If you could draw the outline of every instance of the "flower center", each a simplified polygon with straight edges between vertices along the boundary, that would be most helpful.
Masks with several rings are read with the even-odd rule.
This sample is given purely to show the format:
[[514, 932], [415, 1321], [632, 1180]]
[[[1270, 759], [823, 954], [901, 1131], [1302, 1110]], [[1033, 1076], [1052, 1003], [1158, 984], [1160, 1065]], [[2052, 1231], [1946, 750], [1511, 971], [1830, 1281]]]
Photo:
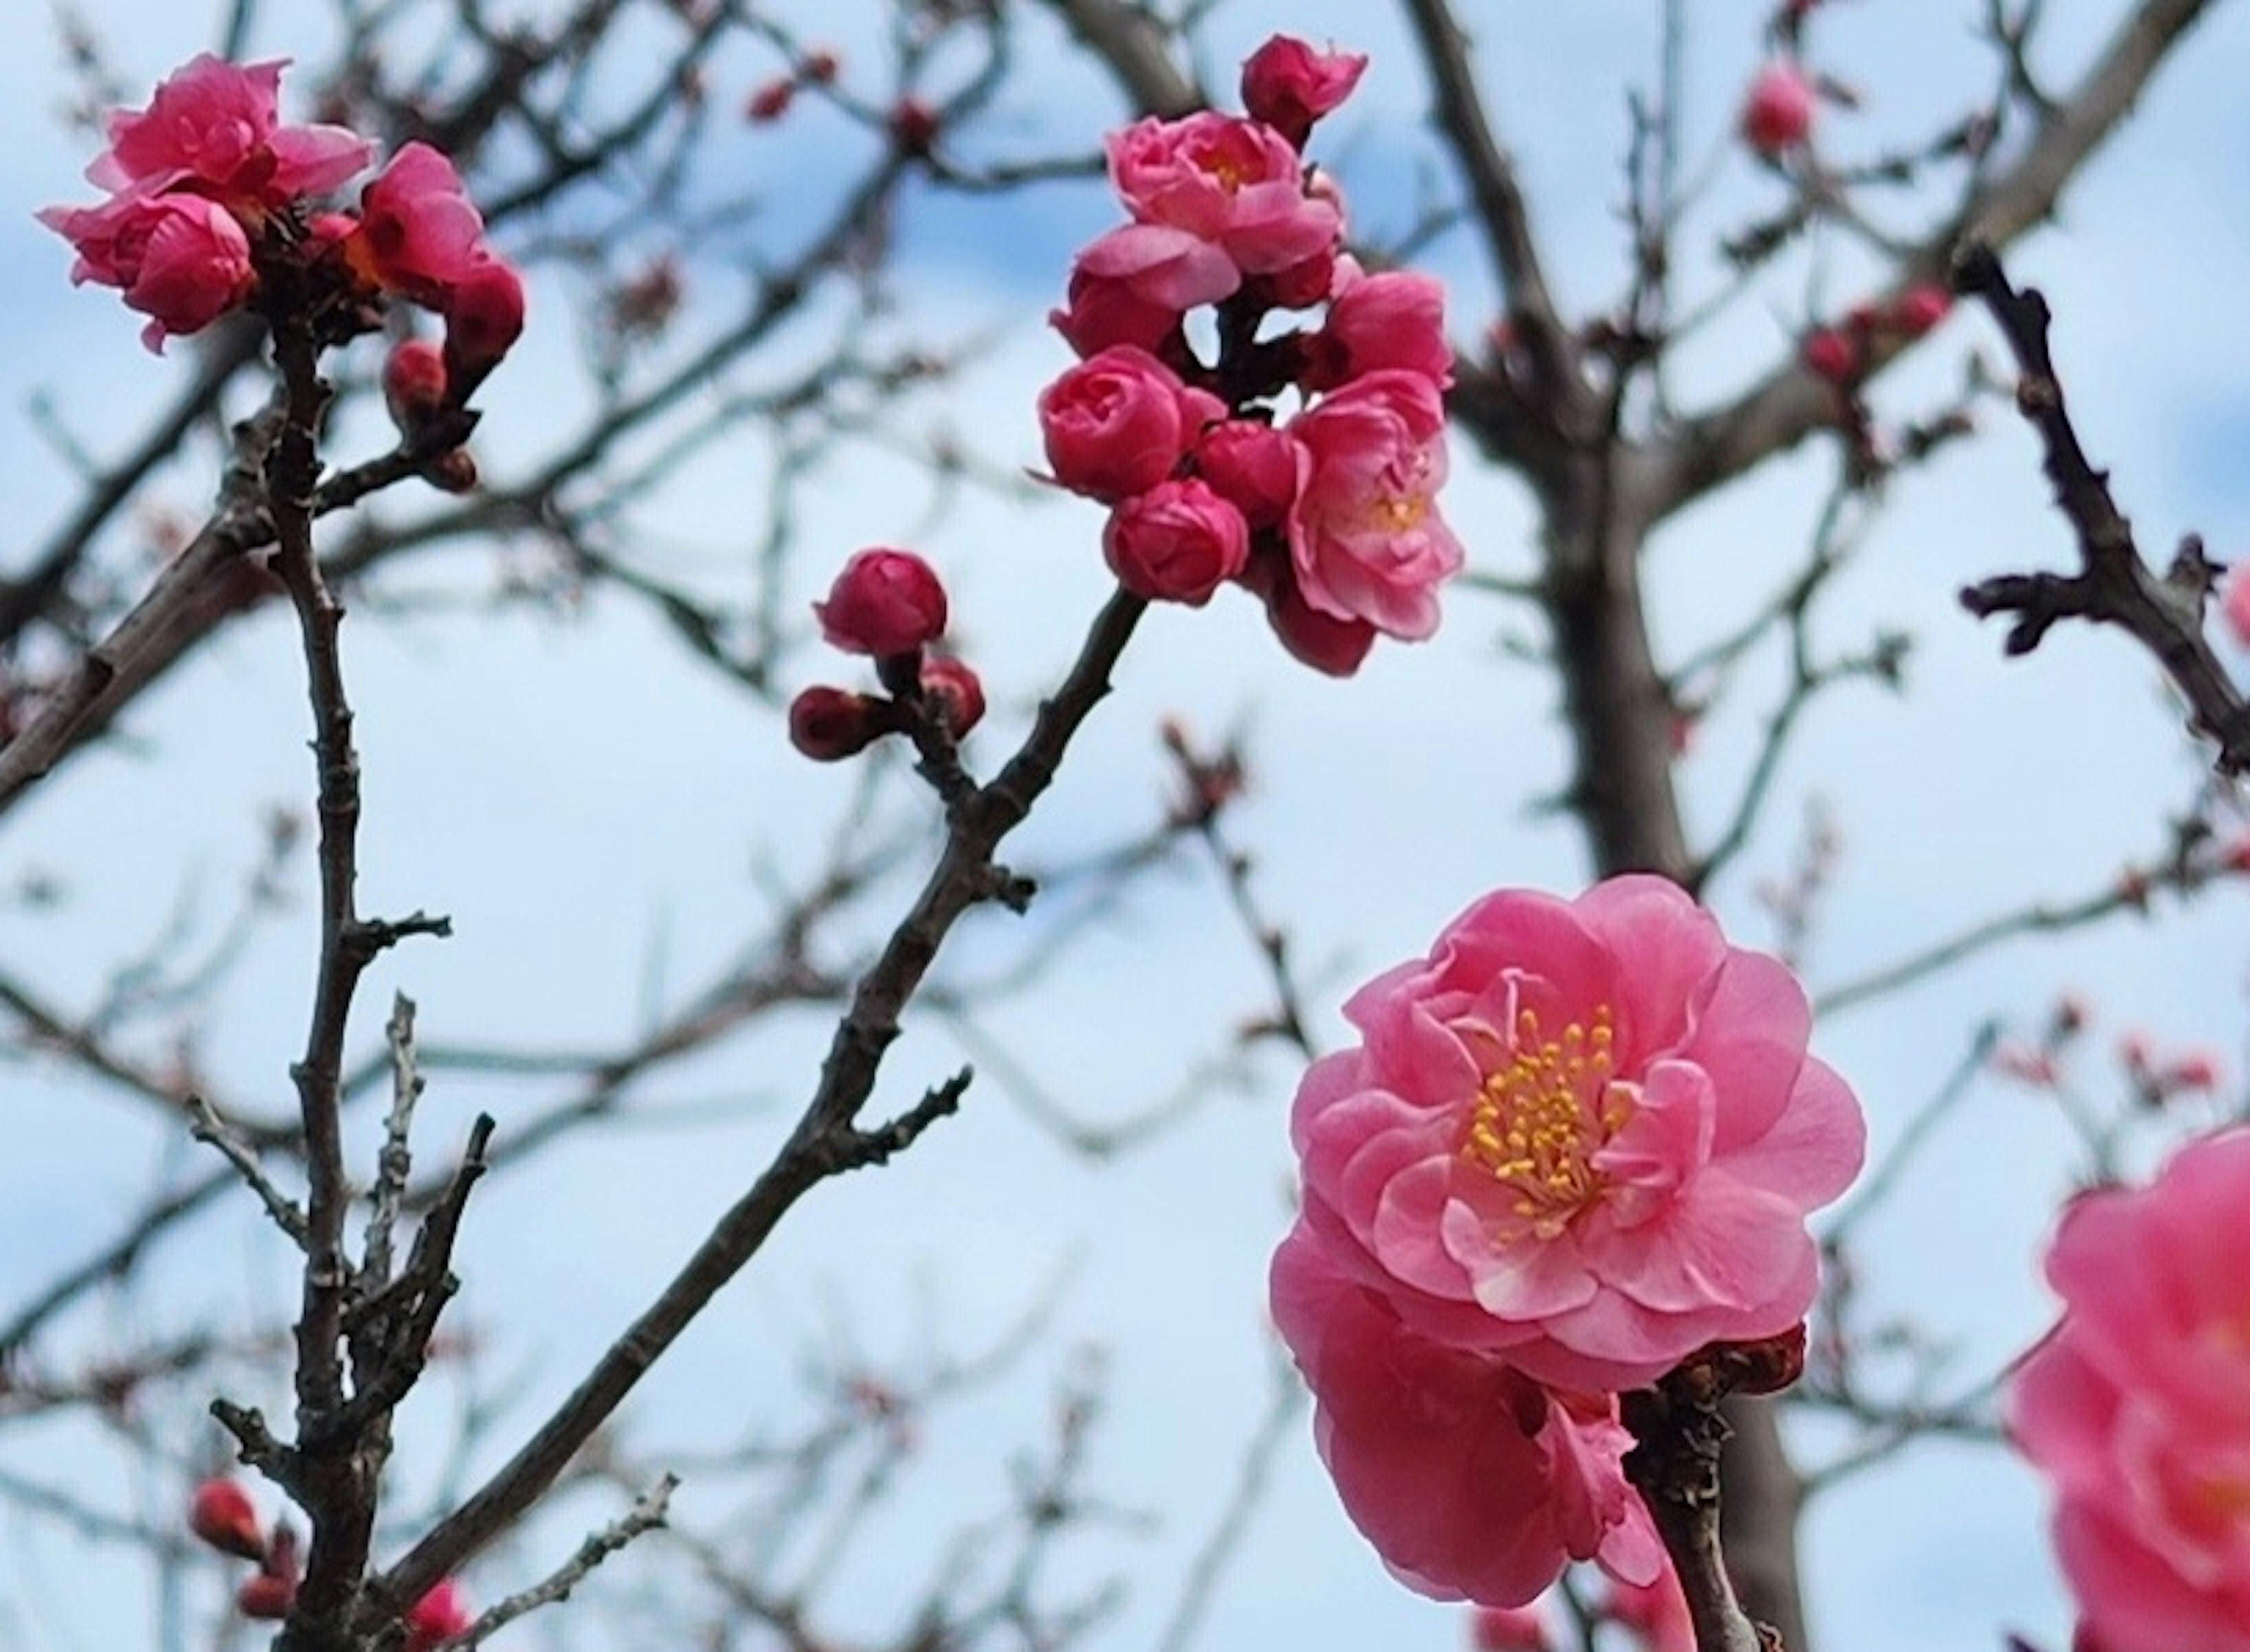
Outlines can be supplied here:
[[1604, 1003], [1594, 1009], [1591, 1027], [1573, 1020], [1553, 1039], [1543, 1038], [1536, 1012], [1521, 1010], [1505, 1063], [1486, 1077], [1472, 1108], [1460, 1156], [1515, 1193], [1513, 1208], [1541, 1238], [1551, 1238], [1603, 1191], [1603, 1180], [1591, 1162], [1593, 1155], [1624, 1121], [1631, 1105], [1623, 1091], [1612, 1091], [1613, 1015]]

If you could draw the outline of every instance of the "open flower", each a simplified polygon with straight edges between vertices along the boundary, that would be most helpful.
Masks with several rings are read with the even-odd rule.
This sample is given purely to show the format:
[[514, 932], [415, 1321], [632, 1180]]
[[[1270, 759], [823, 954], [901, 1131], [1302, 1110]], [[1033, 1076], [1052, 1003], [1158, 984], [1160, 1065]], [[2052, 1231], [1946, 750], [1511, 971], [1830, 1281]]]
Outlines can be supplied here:
[[1524, 1606], [1554, 1582], [1568, 1560], [1598, 1558], [1619, 1575], [1653, 1580], [1663, 1554], [1644, 1506], [1624, 1476], [1620, 1460], [1632, 1440], [1615, 1417], [1614, 1399], [1554, 1392], [1505, 1363], [1417, 1335], [1380, 1292], [1356, 1283], [1336, 1267], [1328, 1246], [1301, 1224], [1279, 1248], [1271, 1268], [1274, 1318], [1315, 1399], [1315, 1439], [1349, 1515], [1396, 1575], [1422, 1593], [1501, 1607]]
[[88, 180], [113, 191], [154, 190], [185, 185], [231, 206], [270, 209], [334, 189], [365, 166], [373, 144], [344, 128], [330, 126], [285, 127], [278, 121], [278, 87], [286, 59], [239, 66], [204, 52], [160, 83], [146, 110], [115, 110], [106, 123], [111, 147], [87, 169]]
[[2250, 1129], [2234, 1128], [2184, 1146], [2147, 1188], [2108, 1187], [2081, 1196], [2066, 1211], [2045, 1270], [2065, 1304], [2060, 1324], [2022, 1364], [2011, 1396], [2008, 1423], [2019, 1448], [2051, 1479], [2056, 1496], [2053, 1532], [2062, 1568], [2095, 1642], [2109, 1652], [2250, 1652], [2250, 1385], [2244, 1381], [2244, 1349], [2250, 1346], [2250, 1277], [2242, 1267], [2242, 1212], [2250, 1206]]
[[1522, 890], [1487, 896], [1444, 931], [1429, 954], [1377, 977], [1344, 1006], [1363, 1042], [1313, 1064], [1294, 1104], [1293, 1138], [1303, 1160], [1304, 1225], [1353, 1279], [1384, 1296], [1409, 1326], [1449, 1347], [1502, 1357], [1537, 1380], [1589, 1392], [1646, 1386], [1708, 1342], [1774, 1337], [1802, 1319], [1816, 1290], [1816, 1256], [1804, 1218], [1847, 1186], [1864, 1153], [1864, 1121], [1842, 1079], [1806, 1052], [1810, 1011], [1796, 980], [1774, 959], [1729, 946], [1712, 918], [1667, 880], [1636, 874], [1607, 880], [1572, 903]]
[[78, 255], [71, 273], [73, 283], [93, 282], [120, 289], [126, 305], [152, 319], [141, 335], [149, 349], [160, 351], [167, 336], [193, 334], [243, 302], [255, 286], [250, 243], [239, 222], [217, 202], [195, 194], [150, 194], [135, 191], [89, 209], [46, 209], [39, 220], [71, 241]]
[[1121, 197], [1139, 225], [1170, 227], [1221, 249], [1235, 266], [1245, 272], [1267, 273], [1287, 269], [1333, 247], [1342, 230], [1342, 216], [1332, 203], [1307, 192], [1301, 158], [1288, 141], [1264, 124], [1204, 110], [1177, 120], [1144, 120], [1108, 139], [1109, 175]]

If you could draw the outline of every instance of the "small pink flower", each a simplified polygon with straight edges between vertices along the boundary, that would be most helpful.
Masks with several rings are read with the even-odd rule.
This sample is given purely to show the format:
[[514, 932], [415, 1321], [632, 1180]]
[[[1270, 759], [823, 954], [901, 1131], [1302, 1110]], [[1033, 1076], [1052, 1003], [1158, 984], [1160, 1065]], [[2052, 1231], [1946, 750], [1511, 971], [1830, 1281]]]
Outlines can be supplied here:
[[2107, 1187], [2081, 1196], [2067, 1209], [2045, 1266], [2048, 1282], [2064, 1301], [2060, 1324], [2021, 1363], [2009, 1401], [2009, 1427], [2019, 1449], [2050, 1480], [2055, 1497], [2053, 1532], [2062, 1569], [2092, 1635], [2109, 1652], [2250, 1652], [2250, 1394], [2243, 1380], [2243, 1350], [2250, 1322], [2250, 1274], [2242, 1266], [2242, 1212], [2250, 1207], [2250, 1131], [2237, 1127], [2186, 1145], [2145, 1188]]
[[1364, 275], [1348, 259], [1339, 270], [1335, 296], [1314, 349], [1314, 370], [1308, 382], [1315, 389], [1342, 383], [1374, 371], [1397, 369], [1420, 375], [1442, 389], [1453, 383], [1453, 353], [1443, 331], [1444, 288], [1438, 280], [1417, 272], [1398, 271]]
[[1552, 1645], [1545, 1614], [1534, 1605], [1513, 1607], [1481, 1607], [1475, 1608], [1470, 1623], [1473, 1652], [1551, 1652]]
[[1294, 148], [1301, 148], [1315, 122], [1341, 105], [1354, 89], [1369, 63], [1365, 55], [1316, 52], [1303, 40], [1277, 34], [1255, 51], [1242, 66], [1241, 93], [1247, 115], [1276, 129]]
[[1073, 265], [1067, 290], [1066, 307], [1049, 313], [1049, 321], [1082, 359], [1115, 346], [1128, 345], [1155, 354], [1177, 334], [1182, 311], [1141, 297], [1131, 278], [1089, 273], [1081, 257]]
[[469, 1628], [473, 1619], [461, 1598], [458, 1586], [451, 1578], [440, 1581], [424, 1595], [405, 1615], [406, 1652], [428, 1652], [440, 1643], [461, 1634]]
[[41, 222], [71, 240], [79, 255], [71, 273], [73, 283], [91, 282], [119, 288], [128, 306], [153, 318], [141, 335], [148, 348], [160, 352], [165, 337], [195, 333], [245, 301], [255, 286], [250, 245], [240, 223], [219, 203], [197, 194], [135, 194], [120, 195], [100, 206], [87, 209], [48, 209], [38, 215]]
[[484, 245], [482, 220], [449, 158], [419, 141], [405, 144], [362, 195], [362, 226], [352, 242], [357, 266], [381, 288], [400, 293], [434, 310], [443, 311], [450, 291], [491, 256]]
[[1640, 874], [1608, 879], [1570, 903], [1528, 891], [1503, 891], [1480, 900], [1443, 932], [1429, 955], [1377, 976], [1344, 1006], [1363, 1042], [1312, 1065], [1294, 1104], [1292, 1137], [1303, 1160], [1303, 1226], [1356, 1281], [1385, 1296], [1409, 1325], [1451, 1347], [1503, 1358], [1537, 1380], [1590, 1392], [1649, 1384], [1705, 1344], [1778, 1337], [1803, 1318], [1815, 1291], [1818, 1262], [1804, 1219], [1848, 1186], [1864, 1154], [1864, 1121], [1843, 1080], [1805, 1051], [1811, 1020], [1803, 989], [1777, 960], [1729, 946], [1713, 919], [1673, 883]]
[[1168, 480], [1120, 504], [1115, 508], [1103, 535], [1104, 559], [1126, 589], [1144, 598], [1202, 606], [1225, 582], [1242, 573], [1248, 559], [1248, 530], [1240, 512], [1203, 480]]
[[1234, 265], [1247, 273], [1280, 271], [1334, 246], [1342, 229], [1341, 215], [1332, 203], [1308, 194], [1295, 148], [1265, 125], [1204, 110], [1177, 120], [1143, 120], [1108, 140], [1109, 176], [1137, 224], [1172, 228], [1221, 248]]
[[1289, 436], [1259, 420], [1232, 419], [1210, 426], [1194, 448], [1194, 470], [1218, 492], [1238, 508], [1253, 533], [1281, 526], [1295, 497], [1297, 480], [1296, 445]]
[[1462, 566], [1463, 550], [1438, 513], [1434, 495], [1445, 478], [1444, 411], [1437, 385], [1419, 374], [1385, 369], [1359, 377], [1298, 416], [1287, 428], [1299, 446], [1299, 490], [1287, 525], [1296, 582], [1308, 606], [1335, 619], [1364, 621], [1386, 634], [1414, 641], [1430, 637], [1439, 621], [1436, 589]]
[[937, 575], [920, 555], [896, 548], [873, 547], [854, 554], [839, 574], [825, 601], [811, 605], [826, 642], [841, 650], [881, 657], [908, 654], [939, 638], [949, 619], [946, 594]]
[[2250, 560], [2236, 563], [2226, 580], [2220, 602], [2221, 613], [2238, 645], [2250, 650]]
[[1301, 1223], [1278, 1248], [1271, 1270], [1272, 1311], [1315, 1400], [1315, 1441], [1349, 1516], [1399, 1580], [1425, 1594], [1496, 1607], [1522, 1607], [1554, 1583], [1568, 1560], [1598, 1558], [1621, 1575], [1653, 1579], [1663, 1555], [1645, 1509], [1619, 1466], [1632, 1438], [1616, 1420], [1614, 1399], [1554, 1392], [1505, 1363], [1418, 1336], [1384, 1296], [1338, 1270], [1323, 1240]]
[[1696, 1652], [1696, 1640], [1688, 1603], [1676, 1573], [1667, 1557], [1654, 1580], [1636, 1584], [1613, 1577], [1609, 1580], [1603, 1607], [1605, 1615], [1633, 1634], [1641, 1652]]
[[1117, 345], [1070, 368], [1040, 394], [1037, 408], [1053, 479], [1066, 488], [1108, 502], [1144, 492], [1170, 477], [1205, 424], [1223, 419], [1225, 407], [1214, 395], [1187, 388], [1176, 374], [1142, 349]]
[[146, 111], [114, 111], [107, 120], [111, 147], [88, 168], [89, 180], [111, 190], [169, 189], [185, 183], [231, 206], [273, 208], [334, 189], [367, 164], [374, 146], [346, 129], [331, 126], [282, 127], [278, 120], [278, 85], [286, 59], [239, 66], [206, 53], [197, 55], [159, 86]]
[[1759, 155], [1772, 161], [1802, 143], [1809, 137], [1816, 109], [1815, 87], [1792, 62], [1783, 60], [1768, 64], [1754, 79], [1740, 115], [1740, 130], [1746, 143]]

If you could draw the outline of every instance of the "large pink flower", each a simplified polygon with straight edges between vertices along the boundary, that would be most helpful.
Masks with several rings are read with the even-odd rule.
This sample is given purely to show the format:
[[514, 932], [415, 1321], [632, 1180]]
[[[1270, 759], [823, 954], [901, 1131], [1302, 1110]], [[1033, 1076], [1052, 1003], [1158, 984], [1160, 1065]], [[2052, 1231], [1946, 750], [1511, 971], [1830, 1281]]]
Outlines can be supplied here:
[[1494, 1606], [1522, 1606], [1553, 1583], [1568, 1560], [1598, 1558], [1621, 1576], [1654, 1578], [1663, 1553], [1644, 1506], [1619, 1466], [1632, 1438], [1615, 1418], [1614, 1399], [1554, 1392], [1502, 1362], [1424, 1339], [1405, 1324], [1384, 1294], [1346, 1277], [1318, 1236], [1301, 1224], [1277, 1249], [1270, 1277], [1274, 1318], [1315, 1398], [1315, 1438], [1349, 1517], [1397, 1576], [1425, 1594]]
[[2046, 1277], [2065, 1302], [2060, 1325], [2023, 1362], [2010, 1400], [2010, 1427], [2020, 1449], [2054, 1483], [2054, 1534], [2063, 1569], [2095, 1640], [2109, 1652], [2250, 1652], [2250, 1284], [2243, 1263], [2243, 1212], [2250, 1208], [2250, 1129], [2235, 1128], [2184, 1146], [2146, 1189], [2105, 1188], [2082, 1196], [2067, 1209], [2046, 1262]]
[[1500, 1355], [1539, 1380], [1587, 1392], [1646, 1386], [1707, 1343], [1778, 1335], [1803, 1318], [1816, 1290], [1816, 1256], [1804, 1218], [1846, 1187], [1863, 1158], [1864, 1121], [1841, 1078], [1806, 1053], [1810, 1011], [1794, 977], [1771, 957], [1729, 946], [1709, 915], [1667, 880], [1639, 874], [1610, 879], [1570, 903], [1534, 891], [1500, 891], [1475, 904], [1441, 934], [1429, 955], [1377, 976], [1344, 1006], [1363, 1043], [1313, 1064], [1295, 1098], [1292, 1135], [1303, 1160], [1304, 1226], [1356, 1280], [1386, 1297], [1407, 1324], [1447, 1346]]
[[117, 192], [138, 186], [155, 190], [192, 182], [199, 190], [235, 205], [273, 207], [334, 189], [365, 166], [374, 146], [346, 129], [331, 126], [283, 127], [277, 117], [278, 86], [286, 59], [239, 66], [207, 53], [195, 57], [158, 86], [147, 109], [114, 111], [107, 122], [111, 147], [87, 169], [90, 181]]
[[1462, 566], [1463, 551], [1438, 513], [1434, 497], [1446, 475], [1443, 406], [1437, 385], [1424, 374], [1394, 369], [1368, 373], [1298, 415], [1287, 428], [1299, 444], [1300, 491], [1288, 519], [1288, 537], [1297, 584], [1308, 606], [1334, 619], [1363, 621], [1390, 635], [1416, 641], [1432, 635], [1439, 623], [1438, 586]]
[[166, 336], [195, 333], [245, 300], [254, 284], [249, 241], [238, 221], [217, 202], [192, 194], [147, 194], [135, 191], [89, 209], [47, 209], [39, 220], [70, 240], [79, 254], [71, 273], [73, 283], [91, 282], [119, 288], [128, 306], [153, 318], [141, 334], [149, 349], [160, 351]]
[[1204, 110], [1177, 120], [1142, 120], [1108, 139], [1109, 171], [1117, 191], [1138, 224], [1177, 229], [1220, 248], [1244, 272], [1267, 273], [1288, 268], [1332, 247], [1342, 231], [1342, 217], [1333, 203], [1307, 193], [1298, 152], [1280, 134], [1261, 123]]

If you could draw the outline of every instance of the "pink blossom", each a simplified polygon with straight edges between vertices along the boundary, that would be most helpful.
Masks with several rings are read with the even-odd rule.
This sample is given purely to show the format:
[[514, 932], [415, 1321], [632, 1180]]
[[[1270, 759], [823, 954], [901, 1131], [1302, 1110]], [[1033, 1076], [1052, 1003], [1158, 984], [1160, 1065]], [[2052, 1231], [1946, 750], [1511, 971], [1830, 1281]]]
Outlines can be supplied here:
[[1074, 263], [1069, 281], [1066, 307], [1049, 313], [1049, 321], [1082, 359], [1113, 346], [1130, 345], [1155, 354], [1177, 334], [1182, 311], [1140, 296], [1130, 277], [1094, 274], [1086, 268], [1083, 256]]
[[2220, 602], [2221, 613], [2238, 645], [2250, 650], [2250, 561], [2236, 563], [2226, 582]]
[[1952, 299], [1949, 293], [1936, 285], [1925, 283], [1913, 286], [1891, 307], [1890, 320], [1906, 338], [1919, 339], [1935, 329], [1950, 311]]
[[217, 1476], [197, 1483], [191, 1497], [189, 1527], [200, 1540], [225, 1553], [252, 1561], [263, 1561], [266, 1553], [266, 1538], [249, 1496], [236, 1480]]
[[1206, 423], [1225, 418], [1225, 405], [1210, 393], [1188, 388], [1171, 370], [1142, 348], [1116, 345], [1071, 368], [1039, 394], [1037, 409], [1053, 479], [1065, 488], [1109, 502], [1143, 492], [1170, 477]]
[[1248, 560], [1248, 530], [1240, 512], [1201, 479], [1168, 480], [1116, 506], [1104, 531], [1103, 547], [1106, 561], [1126, 589], [1144, 598], [1203, 606], [1224, 582], [1241, 573]]
[[1110, 177], [1133, 217], [1141, 227], [1170, 227], [1222, 249], [1233, 265], [1246, 273], [1266, 273], [1287, 268], [1333, 246], [1341, 232], [1342, 218], [1334, 204], [1308, 193], [1296, 149], [1277, 133], [1260, 123], [1204, 111], [1176, 120], [1144, 120], [1108, 139]]
[[428, 1652], [441, 1642], [460, 1635], [470, 1627], [472, 1618], [452, 1579], [445, 1579], [432, 1587], [408, 1612], [404, 1621], [407, 1630], [406, 1652]]
[[128, 193], [92, 209], [45, 209], [39, 220], [70, 240], [79, 254], [71, 272], [72, 283], [92, 282], [121, 289], [127, 306], [153, 318], [141, 334], [149, 349], [160, 351], [166, 336], [195, 333], [245, 301], [255, 284], [248, 238], [239, 222], [219, 203], [197, 195]]
[[1427, 1595], [1501, 1607], [1524, 1606], [1555, 1582], [1567, 1560], [1598, 1558], [1623, 1576], [1653, 1578], [1662, 1553], [1639, 1497], [1627, 1484], [1619, 1463], [1632, 1439], [1615, 1418], [1615, 1400], [1554, 1392], [1501, 1361], [1418, 1336], [1384, 1295], [1336, 1269], [1328, 1243], [1302, 1223], [1279, 1247], [1271, 1269], [1273, 1317], [1315, 1399], [1315, 1440], [1349, 1516], [1400, 1580]]
[[1374, 626], [1363, 620], [1334, 618], [1308, 606], [1286, 555], [1254, 555], [1244, 580], [1265, 602], [1268, 622], [1287, 650], [1296, 659], [1327, 675], [1342, 678], [1353, 675], [1364, 662], [1378, 633]]
[[1471, 1622], [1471, 1644], [1474, 1652], [1551, 1652], [1552, 1643], [1545, 1614], [1534, 1605], [1513, 1607], [1481, 1607], [1475, 1609]]
[[963, 737], [980, 722], [987, 707], [980, 678], [972, 668], [957, 657], [931, 653], [924, 656], [920, 674], [920, 687], [927, 703], [956, 740]]
[[1646, 1386], [1707, 1343], [1773, 1338], [1792, 1328], [1812, 1304], [1818, 1264], [1804, 1217], [1848, 1186], [1864, 1154], [1864, 1121], [1844, 1081], [1806, 1051], [1811, 1017], [1804, 993], [1787, 968], [1769, 956], [1729, 946], [1709, 914], [1667, 879], [1635, 874], [1606, 880], [1572, 902], [1524, 890], [1487, 895], [1446, 927], [1428, 955], [1377, 976], [1344, 1006], [1363, 1043], [1315, 1063], [1301, 1083], [1293, 1112], [1292, 1136], [1303, 1160], [1304, 1226], [1356, 1280], [1386, 1297], [1410, 1326], [1450, 1347], [1501, 1356], [1538, 1380], [1589, 1392]]
[[1436, 384], [1419, 374], [1389, 369], [1361, 376], [1301, 414], [1287, 428], [1299, 446], [1299, 495], [1288, 518], [1288, 537], [1297, 583], [1308, 607], [1336, 619], [1364, 621], [1386, 634], [1415, 641], [1430, 636], [1439, 623], [1437, 587], [1462, 566], [1463, 550], [1437, 513], [1434, 497], [1446, 475], [1443, 407]]
[[1161, 310], [1176, 318], [1189, 309], [1230, 297], [1241, 285], [1241, 272], [1223, 248], [1182, 228], [1134, 223], [1107, 232], [1080, 251], [1074, 266], [1090, 277], [1119, 288], [1146, 310]]
[[1444, 288], [1439, 282], [1425, 275], [1404, 270], [1363, 275], [1352, 261], [1341, 263], [1335, 294], [1323, 329], [1315, 337], [1309, 382], [1316, 389], [1339, 384], [1377, 370], [1398, 369], [1423, 375], [1442, 389], [1453, 383], [1453, 353], [1443, 331]]
[[1296, 448], [1291, 437], [1266, 423], [1253, 419], [1232, 419], [1206, 428], [1194, 450], [1195, 472], [1241, 512], [1250, 529], [1258, 532], [1281, 526], [1294, 499], [1297, 483]]
[[1744, 141], [1759, 155], [1773, 160], [1806, 141], [1817, 110], [1814, 87], [1795, 64], [1784, 60], [1768, 64], [1754, 79], [1741, 113], [1740, 127]]
[[425, 143], [415, 141], [402, 147], [379, 176], [362, 191], [361, 230], [350, 243], [355, 265], [374, 284], [441, 312], [452, 289], [492, 257], [484, 245], [482, 217], [466, 196], [461, 179], [449, 159]]
[[925, 560], [909, 551], [873, 547], [852, 555], [836, 578], [827, 598], [812, 605], [825, 642], [844, 651], [882, 657], [909, 653], [934, 641], [943, 633], [948, 619], [948, 601], [941, 581]]
[[386, 359], [381, 375], [387, 410], [400, 431], [410, 435], [424, 425], [446, 403], [448, 381], [443, 354], [438, 346], [425, 339], [406, 339], [393, 347]]
[[2060, 1324], [2022, 1362], [2009, 1401], [2009, 1427], [2019, 1448], [2051, 1481], [2056, 1502], [2053, 1526], [2062, 1569], [2091, 1634], [2108, 1652], [2250, 1652], [2250, 1389], [2243, 1381], [2243, 1349], [2250, 1331], [2250, 1272], [2242, 1268], [2241, 1213], [2250, 1207], [2250, 1130], [2237, 1127], [2186, 1145], [2145, 1188], [2108, 1187], [2081, 1196], [2067, 1209], [2045, 1266], [2048, 1282], [2064, 1301]]
[[1689, 1607], [1676, 1573], [1667, 1557], [1655, 1580], [1639, 1584], [1612, 1577], [1609, 1580], [1603, 1609], [1610, 1619], [1632, 1632], [1642, 1652], [1696, 1652], [1696, 1641]]
[[1252, 119], [1273, 127], [1291, 146], [1301, 148], [1314, 123], [1340, 106], [1354, 89], [1369, 63], [1365, 55], [1315, 52], [1306, 41], [1277, 34], [1255, 51], [1242, 66], [1241, 93], [1246, 113]]
[[864, 695], [828, 685], [811, 685], [799, 692], [791, 700], [786, 716], [790, 742], [800, 754], [818, 762], [839, 761], [857, 754], [894, 726], [882, 703]]
[[158, 86], [147, 110], [113, 112], [107, 123], [111, 147], [87, 169], [89, 180], [113, 191], [166, 189], [184, 183], [231, 205], [272, 208], [334, 189], [366, 165], [374, 146], [345, 128], [331, 126], [282, 127], [278, 120], [278, 85], [286, 59], [239, 66], [206, 53], [198, 55]]
[[439, 308], [446, 321], [444, 357], [455, 382], [457, 397], [463, 397], [505, 354], [521, 334], [526, 317], [526, 296], [521, 279], [509, 264], [489, 253], [472, 262], [445, 293]]

